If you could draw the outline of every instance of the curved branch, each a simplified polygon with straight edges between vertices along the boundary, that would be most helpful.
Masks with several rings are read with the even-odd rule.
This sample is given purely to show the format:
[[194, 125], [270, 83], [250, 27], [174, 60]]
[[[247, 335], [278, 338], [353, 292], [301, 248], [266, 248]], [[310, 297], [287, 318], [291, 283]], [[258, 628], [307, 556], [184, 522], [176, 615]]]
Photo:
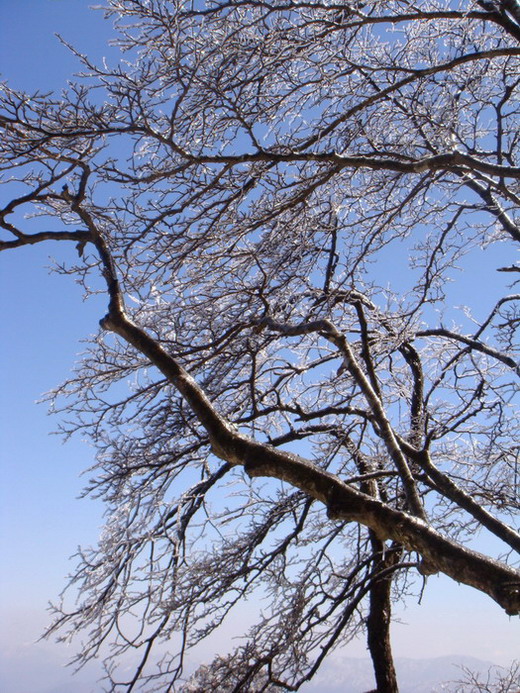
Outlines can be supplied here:
[[207, 432], [214, 453], [231, 464], [243, 466], [250, 477], [271, 477], [286, 481], [327, 506], [329, 517], [333, 519], [358, 522], [373, 530], [381, 540], [392, 539], [421, 554], [424, 560], [422, 568], [430, 572], [440, 570], [457, 581], [462, 582], [488, 594], [510, 614], [520, 614], [520, 572], [474, 551], [469, 550], [442, 536], [421, 519], [391, 508], [380, 501], [352, 488], [332, 474], [318, 467], [311, 462], [295, 455], [256, 441], [238, 432], [218, 413], [201, 388], [174, 358], [163, 350], [147, 333], [132, 322], [122, 310], [112, 309], [101, 322], [102, 327], [115, 332], [149, 358], [178, 390], [188, 403]]
[[416, 337], [438, 336], [443, 337], [460, 342], [475, 350], [492, 357], [506, 365], [520, 375], [520, 365], [514, 359], [487, 345], [473, 338], [464, 336], [443, 328], [434, 328], [436, 329], [421, 330], [416, 333]]

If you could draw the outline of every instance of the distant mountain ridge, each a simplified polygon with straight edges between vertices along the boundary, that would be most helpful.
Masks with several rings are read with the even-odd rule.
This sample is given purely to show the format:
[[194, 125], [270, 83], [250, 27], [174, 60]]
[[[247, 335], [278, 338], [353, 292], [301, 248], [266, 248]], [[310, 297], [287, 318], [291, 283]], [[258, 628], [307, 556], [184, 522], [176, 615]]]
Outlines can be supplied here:
[[[450, 693], [457, 690], [462, 691], [456, 682], [464, 678], [463, 666], [476, 673], [486, 674], [491, 668], [498, 667], [492, 662], [466, 656], [453, 655], [426, 659], [396, 658], [395, 663], [399, 684], [400, 693]], [[326, 663], [314, 680], [300, 689], [304, 693], [364, 693], [375, 687], [371, 662], [368, 658], [343, 658]]]
[[[55, 652], [37, 644], [31, 647], [31, 657], [27, 659], [27, 653], [22, 647], [17, 654], [0, 653], [0, 689], [1, 693], [94, 693], [104, 689], [98, 680], [103, 674], [96, 664], [73, 677], [71, 669], [63, 667], [66, 660], [61, 656], [57, 657]], [[471, 657], [454, 655], [426, 659], [396, 658], [396, 664], [400, 693], [476, 693], [476, 689], [470, 686], [462, 688], [454, 683], [464, 678], [463, 667], [477, 673], [485, 674], [492, 668], [498, 667], [494, 663]], [[342, 657], [339, 652], [327, 660], [315, 678], [299, 690], [303, 693], [365, 693], [375, 688], [371, 661], [367, 658]]]

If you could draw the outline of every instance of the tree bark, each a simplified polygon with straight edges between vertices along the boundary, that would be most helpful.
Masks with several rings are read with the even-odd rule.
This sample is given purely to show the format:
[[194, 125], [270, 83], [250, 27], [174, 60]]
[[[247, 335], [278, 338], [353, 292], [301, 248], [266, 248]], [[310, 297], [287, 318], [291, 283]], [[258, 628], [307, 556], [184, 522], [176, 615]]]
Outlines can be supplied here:
[[375, 564], [375, 573], [381, 577], [376, 578], [370, 589], [369, 598], [369, 612], [367, 620], [367, 642], [373, 664], [377, 693], [395, 693], [399, 692], [391, 645], [390, 633], [391, 617], [391, 595], [392, 573], [391, 568], [398, 563], [402, 552], [397, 545], [386, 551], [383, 542], [379, 541], [373, 532], [371, 532], [371, 543], [379, 558]]

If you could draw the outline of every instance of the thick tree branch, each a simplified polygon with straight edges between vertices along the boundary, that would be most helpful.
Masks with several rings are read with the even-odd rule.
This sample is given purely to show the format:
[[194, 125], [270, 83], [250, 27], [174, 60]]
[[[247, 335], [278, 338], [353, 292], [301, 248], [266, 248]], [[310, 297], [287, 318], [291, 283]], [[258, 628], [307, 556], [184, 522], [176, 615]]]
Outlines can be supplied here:
[[[51, 240], [58, 241], [74, 241], [78, 244], [83, 244], [90, 241], [91, 237], [89, 232], [80, 230], [68, 232], [66, 231], [58, 232], [49, 231], [30, 234], [24, 234], [18, 233], [17, 238], [9, 241], [0, 241], [0, 251], [12, 249], [35, 244], [45, 241]], [[2, 224], [3, 228], [11, 230], [11, 224]]]
[[[341, 481], [337, 477], [302, 458], [257, 442], [239, 433], [220, 416], [199, 386], [174, 358], [165, 352], [154, 340], [127, 318], [124, 311], [112, 309], [102, 321], [102, 327], [118, 334], [142, 353], [162, 372], [184, 397], [207, 432], [214, 454], [233, 465], [243, 465], [250, 477], [273, 477], [289, 483], [325, 504], [331, 519], [359, 522], [373, 530], [381, 540], [391, 539], [421, 554], [428, 572], [442, 571], [457, 581], [473, 586], [488, 594], [510, 614], [520, 613], [520, 572], [478, 553], [462, 547], [437, 533], [422, 520], [387, 506], [383, 503], [354, 489]], [[320, 328], [341, 341], [341, 336], [335, 334], [331, 325], [324, 321]], [[310, 330], [309, 325], [300, 329]]]

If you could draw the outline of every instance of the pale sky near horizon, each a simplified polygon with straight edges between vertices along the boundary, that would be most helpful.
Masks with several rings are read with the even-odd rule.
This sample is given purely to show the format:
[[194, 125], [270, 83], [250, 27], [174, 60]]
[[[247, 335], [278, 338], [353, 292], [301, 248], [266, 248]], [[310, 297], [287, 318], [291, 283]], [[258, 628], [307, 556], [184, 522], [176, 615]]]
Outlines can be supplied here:
[[[62, 248], [41, 245], [0, 254], [0, 310], [2, 315], [0, 411], [0, 447], [2, 482], [0, 492], [0, 553], [2, 560], [0, 575], [0, 687], [3, 693], [46, 693], [79, 689], [70, 670], [61, 669], [71, 651], [48, 643], [35, 643], [47, 621], [46, 606], [64, 587], [66, 574], [73, 568], [68, 559], [79, 544], [96, 543], [104, 509], [99, 502], [77, 499], [86, 480], [79, 477], [93, 462], [93, 449], [76, 438], [64, 446], [59, 438], [48, 434], [57, 428], [58, 419], [46, 416], [46, 405], [34, 403], [47, 391], [65, 379], [82, 348], [80, 340], [95, 332], [104, 310], [103, 298], [82, 301], [81, 291], [71, 278], [48, 274], [49, 256], [62, 254]], [[2, 77], [19, 89], [60, 89], [77, 64], [53, 36], [56, 31], [80, 49], [98, 58], [116, 54], [104, 46], [112, 31], [99, 12], [89, 11], [87, 0], [0, 0], [0, 70]], [[505, 666], [520, 653], [520, 619], [509, 619], [488, 597], [443, 577], [431, 577], [420, 606], [413, 601], [406, 611], [398, 609], [403, 624], [394, 625], [395, 656], [419, 657], [467, 654]], [[346, 656], [364, 656], [366, 646], [360, 641], [345, 649]]]

